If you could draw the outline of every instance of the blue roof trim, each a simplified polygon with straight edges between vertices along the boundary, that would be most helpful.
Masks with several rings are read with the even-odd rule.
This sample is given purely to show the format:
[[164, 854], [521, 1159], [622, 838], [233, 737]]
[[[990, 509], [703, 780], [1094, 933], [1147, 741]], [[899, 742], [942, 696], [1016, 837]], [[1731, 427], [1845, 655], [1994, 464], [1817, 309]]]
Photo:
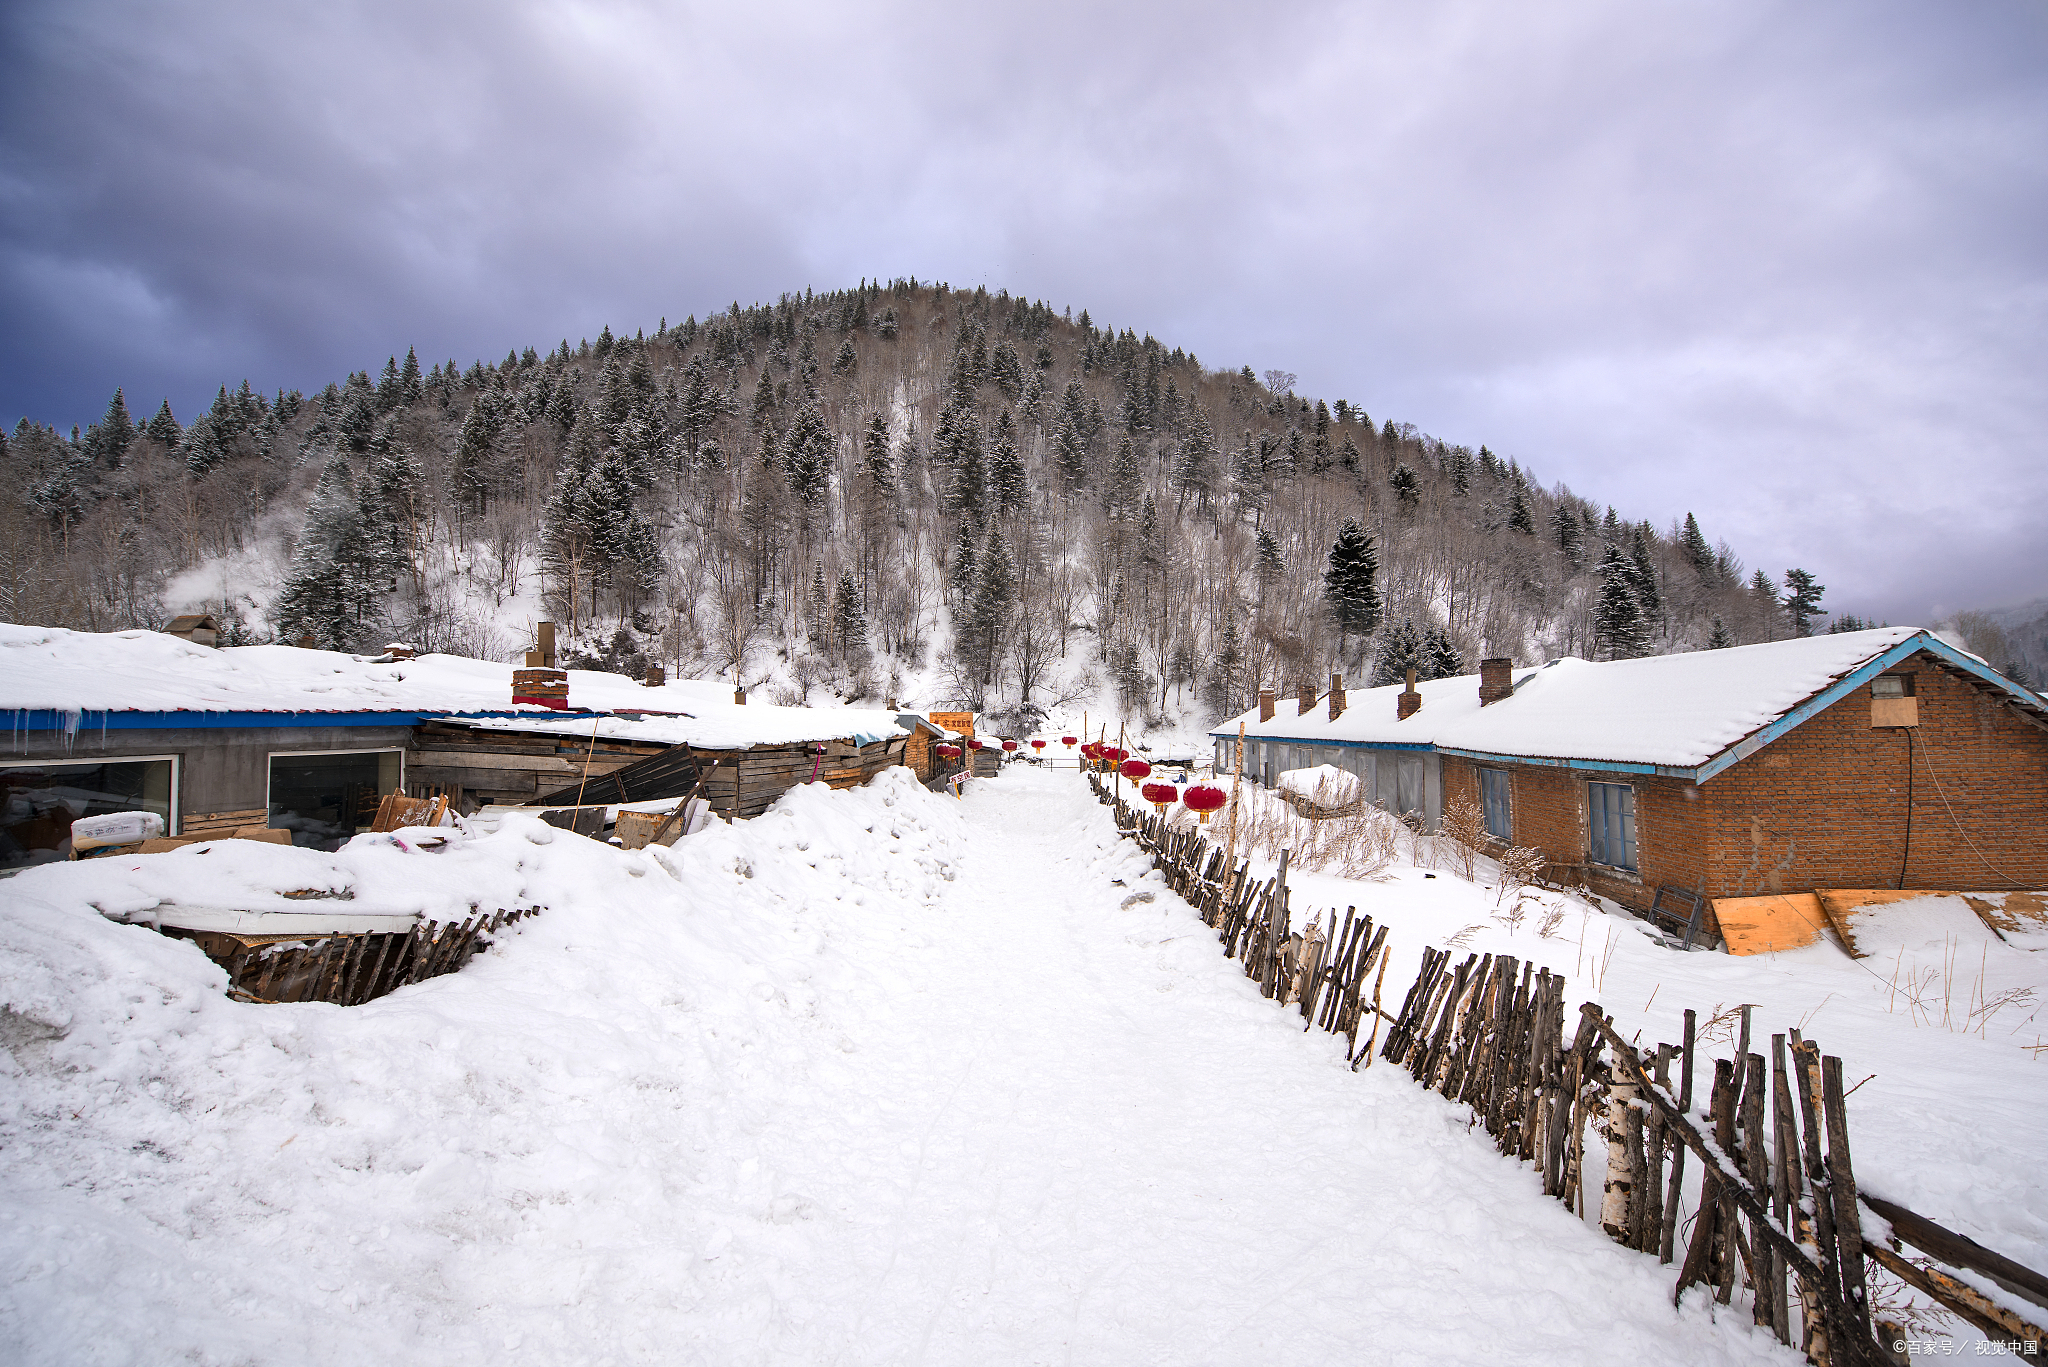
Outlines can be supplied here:
[[[1437, 749], [1432, 742], [1401, 742], [1351, 741], [1323, 738], [1259, 735], [1248, 733], [1244, 738], [1247, 744], [1260, 741], [1281, 744], [1409, 751], [1431, 751]], [[1237, 737], [1235, 731], [1207, 733], [1215, 740], [1234, 743]]]
[[2040, 697], [2025, 690], [1980, 661], [1923, 631], [1878, 655], [1774, 721], [1749, 734], [1699, 767], [1696, 782], [1703, 782], [1739, 763], [1896, 665], [1923, 651], [2005, 693], [2015, 703], [2038, 712], [2048, 707]]
[[11, 732], [192, 729], [271, 729], [317, 727], [411, 726], [427, 720], [455, 718], [505, 718], [543, 720], [564, 716], [591, 715], [587, 712], [481, 711], [457, 712], [432, 710], [333, 712], [107, 711], [85, 710], [74, 712], [46, 709], [12, 709], [0, 715]]
[[1447, 756], [1525, 766], [1554, 767], [1581, 771], [1644, 774], [1683, 779], [1697, 783], [1697, 770], [1692, 768], [1636, 762], [1503, 754], [1445, 747], [1439, 752]]

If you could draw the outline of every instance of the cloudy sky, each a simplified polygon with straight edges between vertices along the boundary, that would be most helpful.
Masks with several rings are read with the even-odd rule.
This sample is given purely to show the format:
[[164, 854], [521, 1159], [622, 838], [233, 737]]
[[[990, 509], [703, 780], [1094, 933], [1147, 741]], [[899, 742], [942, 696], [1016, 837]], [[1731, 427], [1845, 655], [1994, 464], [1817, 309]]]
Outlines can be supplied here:
[[1296, 371], [1301, 390], [1517, 457], [1538, 475], [1662, 524], [1690, 509], [1752, 567], [1814, 569], [1835, 609], [1911, 622], [2048, 595], [2048, 6], [2039, 1], [1747, 0], [986, 6], [947, 4], [225, 3], [13, 0], [0, 19], [0, 419], [93, 421], [118, 383], [145, 414], [163, 397], [186, 419], [224, 382], [310, 389], [405, 350], [462, 361], [874, 276], [999, 286], [1193, 349], [1207, 365]]

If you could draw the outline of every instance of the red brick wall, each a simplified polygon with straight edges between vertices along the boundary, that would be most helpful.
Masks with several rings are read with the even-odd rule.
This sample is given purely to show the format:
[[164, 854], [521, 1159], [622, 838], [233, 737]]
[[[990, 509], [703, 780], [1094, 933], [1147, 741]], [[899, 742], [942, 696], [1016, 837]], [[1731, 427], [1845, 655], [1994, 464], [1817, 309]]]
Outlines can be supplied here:
[[[1504, 769], [1510, 776], [1510, 818], [1513, 844], [1541, 851], [1555, 876], [1582, 877], [1591, 889], [1635, 909], [1647, 908], [1657, 887], [1668, 884], [1697, 891], [1705, 877], [1704, 845], [1698, 816], [1704, 801], [1697, 790], [1688, 798], [1688, 786], [1679, 780], [1636, 774], [1567, 770], [1548, 766], [1486, 765]], [[1633, 874], [1589, 863], [1590, 835], [1586, 790], [1588, 782], [1627, 783], [1635, 789], [1638, 871]], [[1447, 757], [1444, 762], [1445, 805], [1458, 800], [1479, 801], [1477, 763]]]
[[1901, 730], [1872, 728], [1869, 689], [1858, 690], [1769, 746], [1718, 775], [1703, 787], [1706, 849], [1713, 895], [1837, 888], [1915, 888], [1969, 890], [2048, 886], [2048, 733], [2028, 723], [2015, 708], [1921, 655], [1899, 669], [1913, 673], [1919, 720], [1912, 742], [1911, 856], [1901, 875], [1906, 850], [1908, 741]]

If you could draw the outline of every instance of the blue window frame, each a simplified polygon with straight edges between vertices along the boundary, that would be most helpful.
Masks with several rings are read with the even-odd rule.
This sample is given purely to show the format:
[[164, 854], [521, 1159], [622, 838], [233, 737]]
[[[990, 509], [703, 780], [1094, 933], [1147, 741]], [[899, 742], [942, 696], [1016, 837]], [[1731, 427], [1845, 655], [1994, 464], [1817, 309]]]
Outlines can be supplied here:
[[1510, 784], [1508, 771], [1482, 768], [1479, 772], [1482, 805], [1486, 830], [1492, 836], [1504, 842], [1511, 842]]
[[1633, 787], [1625, 784], [1588, 783], [1591, 842], [1590, 858], [1593, 862], [1628, 871], [1637, 869], [1637, 845]]

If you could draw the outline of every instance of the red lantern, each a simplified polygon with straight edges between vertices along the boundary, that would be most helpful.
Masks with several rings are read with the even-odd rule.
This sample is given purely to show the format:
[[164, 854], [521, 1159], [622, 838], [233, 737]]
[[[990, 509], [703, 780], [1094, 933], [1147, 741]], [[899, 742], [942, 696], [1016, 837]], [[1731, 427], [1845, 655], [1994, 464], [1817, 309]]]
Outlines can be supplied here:
[[1174, 785], [1164, 782], [1151, 782], [1143, 785], [1141, 792], [1143, 798], [1160, 811], [1178, 799], [1179, 794]]
[[943, 743], [935, 747], [938, 754], [949, 761], [958, 758], [962, 752], [959, 746], [948, 743]]
[[1228, 801], [1228, 796], [1222, 789], [1207, 785], [1197, 785], [1186, 790], [1181, 799], [1186, 806], [1197, 812], [1200, 820], [1205, 823], [1212, 813], [1222, 808]]
[[[1122, 762], [1119, 767], [1119, 772], [1125, 777], [1134, 781], [1144, 779], [1151, 774], [1151, 766], [1145, 761], [1132, 759]], [[1116, 751], [1120, 756], [1126, 752]]]
[[1061, 737], [1062, 744], [1070, 749], [1075, 746], [1077, 738], [1070, 735]]
[[1105, 758], [1114, 765], [1120, 765], [1129, 758], [1129, 752], [1123, 748], [1111, 747], [1104, 751]]
[[1016, 752], [1019, 748], [1018, 743], [1013, 740], [1004, 740], [1002, 743], [1002, 749], [1006, 752]]
[[1046, 745], [1046, 741], [1039, 739], [1034, 739], [1029, 742], [1033, 749], [1037, 751], [1042, 751]]
[[969, 750], [977, 752], [983, 748], [983, 743], [978, 739], [974, 738], [970, 738], [966, 740], [966, 745]]

